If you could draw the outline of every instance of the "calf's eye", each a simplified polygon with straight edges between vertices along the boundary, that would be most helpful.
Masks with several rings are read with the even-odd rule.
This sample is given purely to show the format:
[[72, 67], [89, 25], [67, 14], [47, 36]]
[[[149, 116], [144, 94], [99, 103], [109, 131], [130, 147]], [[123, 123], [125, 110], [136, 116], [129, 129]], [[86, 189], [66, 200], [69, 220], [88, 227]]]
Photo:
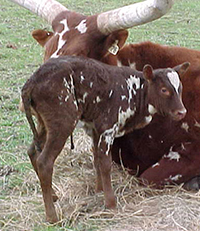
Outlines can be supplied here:
[[162, 89], [161, 87], [161, 93], [168, 96], [170, 95], [170, 92], [166, 89], [168, 88], [163, 87]]

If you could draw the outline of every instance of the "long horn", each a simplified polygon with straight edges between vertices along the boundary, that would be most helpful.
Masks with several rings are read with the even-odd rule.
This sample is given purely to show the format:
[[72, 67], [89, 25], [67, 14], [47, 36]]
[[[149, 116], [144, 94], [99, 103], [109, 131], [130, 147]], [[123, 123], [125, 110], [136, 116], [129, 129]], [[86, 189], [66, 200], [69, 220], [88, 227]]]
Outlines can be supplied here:
[[123, 29], [131, 28], [131, 27], [143, 24], [157, 19], [167, 13], [172, 6], [174, 2], [174, 0], [145, 0], [147, 1], [137, 3], [113, 10], [99, 14], [97, 18], [97, 24], [98, 28], [102, 33], [106, 35], [116, 30]]
[[68, 9], [58, 2], [54, 0], [10, 0], [12, 1], [27, 9], [41, 17], [46, 20], [51, 24], [52, 24], [53, 19], [60, 13], [63, 11], [69, 10]]

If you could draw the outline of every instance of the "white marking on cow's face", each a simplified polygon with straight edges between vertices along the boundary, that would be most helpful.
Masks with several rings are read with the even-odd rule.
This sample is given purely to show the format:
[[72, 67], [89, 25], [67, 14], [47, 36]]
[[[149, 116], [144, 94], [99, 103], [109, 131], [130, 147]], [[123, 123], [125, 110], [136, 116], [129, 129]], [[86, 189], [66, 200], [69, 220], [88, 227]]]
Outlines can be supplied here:
[[55, 35], [56, 36], [58, 35], [59, 36], [57, 49], [51, 56], [51, 58], [57, 58], [59, 56], [58, 53], [59, 51], [63, 46], [66, 42], [67, 41], [62, 39], [64, 38], [62, 38], [65, 33], [70, 30], [67, 23], [67, 19], [63, 19], [63, 20], [59, 22], [64, 25], [64, 28], [60, 33], [56, 32]]
[[82, 34], [86, 32], [87, 31], [86, 20], [86, 19], [82, 20], [75, 28], [76, 29]]
[[151, 115], [154, 115], [157, 111], [153, 105], [149, 104], [148, 106], [148, 110]]
[[158, 162], [153, 165], [152, 164], [152, 168], [158, 167], [160, 164]]
[[175, 89], [178, 94], [179, 94], [178, 90], [180, 85], [180, 80], [177, 72], [173, 71], [169, 72], [168, 71], [167, 76], [168, 78], [171, 83]]
[[179, 153], [177, 152], [172, 151], [172, 147], [171, 146], [169, 153], [166, 155], [164, 155], [164, 158], [169, 158], [171, 160], [176, 160], [178, 163], [181, 157]]
[[181, 128], [185, 130], [187, 132], [188, 132], [189, 127], [188, 123], [184, 122], [183, 124], [182, 122]]
[[148, 139], [152, 139], [152, 136], [151, 135], [147, 136], [150, 138]]

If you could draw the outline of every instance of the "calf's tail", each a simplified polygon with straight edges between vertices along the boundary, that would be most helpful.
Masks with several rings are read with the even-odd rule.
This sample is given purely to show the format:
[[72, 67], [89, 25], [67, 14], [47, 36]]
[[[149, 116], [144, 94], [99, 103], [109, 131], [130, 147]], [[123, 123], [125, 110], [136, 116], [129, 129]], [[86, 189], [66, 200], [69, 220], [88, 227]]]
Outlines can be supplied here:
[[28, 80], [22, 89], [22, 91], [21, 95], [24, 108], [25, 114], [33, 134], [33, 138], [35, 146], [37, 150], [37, 151], [41, 152], [41, 149], [39, 141], [39, 137], [33, 118], [31, 108], [31, 104], [32, 100], [31, 97], [31, 93], [33, 88], [31, 82], [30, 84], [30, 80]]

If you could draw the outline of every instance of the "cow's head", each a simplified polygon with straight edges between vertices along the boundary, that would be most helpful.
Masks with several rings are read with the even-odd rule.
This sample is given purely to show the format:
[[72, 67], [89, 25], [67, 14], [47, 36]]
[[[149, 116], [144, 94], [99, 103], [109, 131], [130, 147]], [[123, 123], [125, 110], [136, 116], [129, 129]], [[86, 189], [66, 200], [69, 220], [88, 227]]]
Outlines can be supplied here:
[[186, 110], [182, 102], [182, 84], [180, 81], [180, 79], [184, 74], [187, 70], [190, 64], [187, 62], [172, 68], [170, 68], [153, 70], [150, 65], [145, 65], [143, 69], [143, 74], [148, 82], [148, 94], [149, 104], [153, 106], [153, 110], [157, 111], [159, 114], [166, 115], [170, 116], [173, 120], [179, 120], [183, 119], [186, 114]]
[[79, 55], [86, 56], [100, 60], [109, 54], [117, 54], [118, 51], [124, 44], [128, 35], [126, 29], [141, 24], [149, 22], [158, 18], [165, 14], [170, 9], [173, 4], [173, 0], [148, 0], [99, 14], [90, 16], [86, 16], [69, 10], [59, 3], [54, 0], [40, 0], [42, 1], [34, 0], [25, 1], [19, 0], [11, 0], [13, 1], [37, 14], [45, 19], [52, 24], [53, 34], [45, 31], [34, 31], [33, 36], [41, 45], [45, 47], [45, 56], [44, 60], [62, 55]]

